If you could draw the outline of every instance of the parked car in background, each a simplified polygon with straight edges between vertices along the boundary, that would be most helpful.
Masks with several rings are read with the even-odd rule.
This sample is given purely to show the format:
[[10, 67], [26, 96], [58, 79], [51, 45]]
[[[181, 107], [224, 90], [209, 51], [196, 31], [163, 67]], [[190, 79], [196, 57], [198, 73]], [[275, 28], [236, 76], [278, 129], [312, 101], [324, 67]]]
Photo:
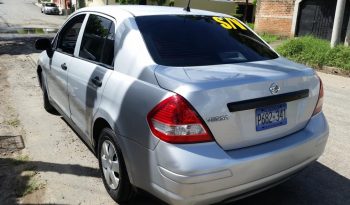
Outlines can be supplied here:
[[37, 69], [38, 78], [42, 89], [45, 109], [50, 112], [58, 111], [95, 153], [98, 158], [103, 182], [107, 191], [114, 200], [121, 203], [131, 200], [140, 188], [171, 204], [208, 204], [217, 203], [248, 195], [278, 184], [312, 163], [323, 153], [328, 136], [328, 124], [322, 111], [323, 97], [322, 82], [313, 69], [292, 62], [280, 56], [267, 44], [243, 23], [229, 15], [199, 10], [186, 11], [182, 8], [143, 6], [106, 6], [81, 9], [71, 15], [51, 43], [47, 38], [36, 41], [36, 49], [47, 50], [39, 55]]
[[59, 14], [59, 10], [58, 6], [54, 3], [43, 3], [41, 9], [41, 13], [48, 14], [54, 14], [58, 15]]

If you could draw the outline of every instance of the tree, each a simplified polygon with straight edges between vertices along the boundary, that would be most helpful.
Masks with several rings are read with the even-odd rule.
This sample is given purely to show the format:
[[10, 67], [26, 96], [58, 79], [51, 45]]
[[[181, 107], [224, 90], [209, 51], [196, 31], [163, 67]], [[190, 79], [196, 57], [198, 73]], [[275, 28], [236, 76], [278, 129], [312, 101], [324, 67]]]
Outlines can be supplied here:
[[246, 22], [247, 20], [248, 6], [249, 1], [248, 3], [249, 0], [246, 0], [245, 7], [244, 15], [243, 20], [243, 22]]

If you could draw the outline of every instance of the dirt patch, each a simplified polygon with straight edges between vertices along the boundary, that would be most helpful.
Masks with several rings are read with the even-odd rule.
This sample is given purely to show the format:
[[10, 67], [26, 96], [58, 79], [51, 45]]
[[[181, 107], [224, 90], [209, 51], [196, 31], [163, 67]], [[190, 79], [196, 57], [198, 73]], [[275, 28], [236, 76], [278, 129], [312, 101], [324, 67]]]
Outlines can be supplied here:
[[345, 77], [350, 77], [350, 71], [348, 70], [346, 70], [334, 67], [327, 66], [323, 66], [321, 69], [317, 69], [318, 71], [329, 74], [339, 75]]
[[25, 140], [24, 138], [26, 134], [18, 117], [18, 113], [9, 99], [10, 93], [10, 86], [7, 80], [7, 69], [0, 64], [0, 140], [0, 196], [0, 200], [1, 204], [16, 204], [26, 200], [26, 198], [29, 194], [34, 195], [38, 198], [42, 196], [34, 193], [36, 191], [44, 188], [44, 183], [40, 182], [40, 178], [35, 170], [35, 165], [28, 163], [30, 160], [25, 149]]
[[[60, 116], [48, 114], [43, 108], [42, 92], [38, 83], [36, 71], [36, 61], [39, 53], [33, 47], [36, 38], [22, 38], [18, 39], [0, 39], [0, 91], [0, 120], [1, 124], [0, 135], [4, 136], [0, 146], [6, 148], [2, 150], [0, 170], [1, 181], [6, 179], [6, 183], [1, 183], [0, 193], [0, 204], [15, 204], [19, 203], [32, 204], [114, 204], [113, 200], [109, 197], [103, 185], [98, 168], [97, 159], [82, 142], [79, 138], [67, 125]], [[18, 163], [17, 156], [29, 155], [25, 163]], [[11, 181], [17, 181], [19, 185], [15, 187]], [[22, 136], [23, 146], [18, 136]], [[6, 203], [5, 198], [6, 191]]]

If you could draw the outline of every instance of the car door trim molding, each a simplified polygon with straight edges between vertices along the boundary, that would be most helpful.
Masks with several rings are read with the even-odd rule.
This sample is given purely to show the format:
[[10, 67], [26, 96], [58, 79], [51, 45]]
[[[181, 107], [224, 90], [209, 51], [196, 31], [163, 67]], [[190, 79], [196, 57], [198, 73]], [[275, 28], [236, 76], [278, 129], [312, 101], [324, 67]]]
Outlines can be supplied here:
[[306, 98], [309, 96], [309, 89], [303, 89], [305, 90], [301, 90], [293, 92], [286, 93], [278, 95], [271, 96], [241, 101], [228, 103], [227, 106], [230, 112], [234, 112], [252, 109], [263, 107], [275, 104], [283, 103], [297, 100], [301, 99]]

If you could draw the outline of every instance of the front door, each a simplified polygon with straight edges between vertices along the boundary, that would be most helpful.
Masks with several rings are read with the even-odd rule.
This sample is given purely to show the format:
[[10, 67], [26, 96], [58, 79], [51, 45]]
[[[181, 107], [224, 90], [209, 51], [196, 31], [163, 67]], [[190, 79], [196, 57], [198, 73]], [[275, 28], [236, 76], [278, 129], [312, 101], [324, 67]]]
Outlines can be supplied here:
[[67, 22], [58, 35], [57, 38], [56, 48], [50, 64], [50, 69], [47, 75], [47, 81], [48, 89], [50, 96], [53, 101], [63, 112], [66, 116], [70, 115], [67, 86], [68, 80], [68, 72], [71, 67], [71, 62], [73, 58], [73, 55], [77, 40], [85, 15], [78, 15]]
[[71, 63], [72, 69], [69, 70], [68, 75], [68, 89], [71, 114], [71, 119], [80, 129], [86, 136], [89, 136], [93, 117], [99, 106], [103, 89], [106, 84], [109, 77], [113, 71], [114, 47], [114, 38], [115, 28], [113, 19], [92, 14], [90, 14], [82, 37], [80, 49], [75, 53], [76, 57]]

